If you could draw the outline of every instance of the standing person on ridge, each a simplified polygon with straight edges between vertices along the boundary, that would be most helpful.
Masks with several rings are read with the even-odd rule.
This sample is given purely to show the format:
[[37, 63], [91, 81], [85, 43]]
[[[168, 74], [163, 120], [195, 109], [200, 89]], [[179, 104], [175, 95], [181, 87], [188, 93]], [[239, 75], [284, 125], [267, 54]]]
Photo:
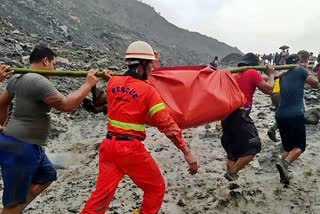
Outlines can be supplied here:
[[218, 67], [220, 61], [219, 60], [218, 56], [215, 56], [213, 60], [209, 65], [211, 67], [216, 70]]
[[276, 120], [280, 132], [281, 140], [284, 150], [280, 160], [276, 165], [280, 175], [280, 182], [287, 185], [291, 181], [287, 171], [289, 166], [305, 151], [306, 145], [306, 133], [304, 113], [303, 110], [304, 106], [303, 102], [304, 88], [305, 83], [309, 84], [312, 88], [317, 88], [319, 84], [317, 79], [310, 70], [306, 69], [308, 64], [308, 55], [306, 55], [306, 63], [301, 63], [301, 58], [298, 54], [292, 54], [287, 58], [286, 63], [289, 64], [296, 64], [300, 63], [302, 65], [288, 70], [280, 79], [280, 104], [276, 112]]
[[270, 53], [268, 57], [269, 64], [273, 64], [274, 57], [272, 53]]
[[307, 60], [309, 60], [308, 64], [311, 65], [315, 65], [316, 60], [317, 62], [317, 57], [314, 56], [312, 51], [311, 53], [310, 51], [309, 55], [309, 59]]
[[279, 64], [281, 65], [285, 65], [286, 63], [286, 59], [289, 55], [289, 50], [287, 50], [283, 49], [280, 54], [280, 59]]
[[320, 52], [317, 58], [317, 64], [314, 69], [314, 70], [318, 77], [318, 81], [320, 81]]
[[[6, 88], [0, 96], [0, 125], [3, 126], [6, 120], [8, 120], [0, 136], [0, 163], [2, 170], [2, 177], [4, 185], [2, 202], [4, 206], [1, 213], [4, 214], [18, 214], [22, 213], [26, 206], [30, 203], [54, 181], [56, 180], [57, 176], [56, 170], [45, 154], [42, 146], [46, 145], [46, 141], [48, 136], [50, 123], [50, 117], [49, 113], [52, 107], [63, 112], [70, 112], [79, 106], [90, 90], [97, 82], [95, 75], [96, 71], [89, 71], [85, 81], [78, 90], [65, 96], [60, 93], [49, 79], [44, 76], [38, 74], [32, 73], [14, 76], [9, 80]], [[54, 70], [56, 54], [46, 46], [40, 45], [35, 47], [30, 56], [30, 68], [41, 70]], [[13, 105], [10, 117], [7, 119], [8, 108], [11, 101]]]
[[[236, 180], [238, 177], [238, 172], [251, 162], [257, 153], [259, 153], [261, 149], [261, 145], [257, 130], [252, 120], [249, 115], [250, 114], [253, 102], [253, 96], [256, 89], [257, 88], [266, 94], [270, 94], [274, 85], [274, 68], [268, 64], [265, 73], [268, 77], [266, 82], [256, 69], [248, 69], [242, 72], [234, 74], [235, 79], [246, 98], [247, 102], [244, 106], [233, 112], [232, 114], [222, 121], [223, 134], [221, 139], [221, 143], [227, 154], [227, 171], [224, 176], [227, 180], [232, 181]], [[249, 53], [244, 56], [242, 60], [238, 65], [238, 67], [245, 66], [255, 66], [259, 65], [259, 58], [252, 53]]]
[[158, 92], [150, 85], [145, 82], [148, 78], [152, 70], [152, 61], [155, 60], [154, 52], [149, 44], [140, 40], [129, 45], [125, 55], [125, 62], [128, 66], [128, 70], [123, 76], [111, 77], [107, 85], [106, 92], [107, 96], [106, 101], [108, 104], [107, 121], [108, 120], [106, 137], [102, 142], [99, 148], [99, 170], [96, 183], [96, 187], [82, 210], [81, 214], [104, 214], [107, 210], [119, 183], [126, 174], [144, 191], [143, 200], [141, 206], [140, 214], [156, 214], [160, 210], [165, 191], [165, 182], [157, 165], [142, 143], [146, 136], [144, 125], [149, 117], [151, 122], [173, 142], [177, 148], [183, 152], [185, 160], [189, 166], [189, 173], [193, 175], [197, 173], [198, 169], [197, 161], [188, 148], [182, 136], [182, 131], [174, 121], [165, 106]]
[[281, 57], [281, 55], [277, 52], [276, 52], [274, 57], [273, 64], [275, 65], [279, 65]]

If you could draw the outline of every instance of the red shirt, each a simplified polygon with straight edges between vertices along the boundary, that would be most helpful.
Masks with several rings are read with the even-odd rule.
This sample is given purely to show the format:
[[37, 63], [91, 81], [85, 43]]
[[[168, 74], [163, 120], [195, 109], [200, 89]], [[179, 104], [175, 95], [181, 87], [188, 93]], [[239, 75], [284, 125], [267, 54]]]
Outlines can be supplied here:
[[251, 107], [253, 102], [253, 96], [256, 88], [263, 80], [262, 76], [261, 76], [257, 70], [253, 69], [248, 69], [244, 71], [234, 74], [234, 77], [238, 85], [245, 96], [247, 100], [247, 103], [245, 104], [246, 108], [247, 106]]
[[127, 135], [136, 136], [145, 139], [146, 136], [144, 123], [145, 124], [149, 117], [153, 125], [154, 125], [162, 132], [179, 148], [185, 147], [185, 142], [182, 136], [182, 131], [174, 121], [170, 115], [159, 93], [150, 85], [143, 81], [130, 76], [117, 76], [112, 78], [108, 81], [106, 90], [107, 94], [108, 111], [107, 116], [108, 123], [107, 128], [109, 132], [121, 135]]

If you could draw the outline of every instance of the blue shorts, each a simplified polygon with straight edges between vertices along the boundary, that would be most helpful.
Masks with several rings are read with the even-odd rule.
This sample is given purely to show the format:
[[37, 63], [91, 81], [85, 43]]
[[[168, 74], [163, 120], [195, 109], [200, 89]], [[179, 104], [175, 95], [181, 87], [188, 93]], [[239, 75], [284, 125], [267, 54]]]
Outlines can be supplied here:
[[27, 195], [31, 184], [43, 184], [57, 180], [57, 173], [53, 165], [49, 160], [40, 145], [26, 143], [13, 137], [0, 134], [0, 162], [4, 186], [3, 193], [3, 198], [2, 200], [4, 207], [9, 207], [26, 203]]

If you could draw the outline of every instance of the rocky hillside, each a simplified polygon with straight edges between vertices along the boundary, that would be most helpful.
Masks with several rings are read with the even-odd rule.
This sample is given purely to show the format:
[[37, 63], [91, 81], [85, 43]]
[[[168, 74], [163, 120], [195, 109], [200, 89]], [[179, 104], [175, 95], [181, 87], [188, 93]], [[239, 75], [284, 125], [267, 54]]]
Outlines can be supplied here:
[[11, 22], [13, 26], [21, 31], [39, 35], [44, 38], [89, 46], [105, 51], [112, 55], [116, 53], [122, 55], [127, 45], [134, 40], [142, 40], [149, 41], [161, 55], [161, 63], [174, 65], [181, 64], [192, 64], [207, 63], [211, 61], [216, 54], [221, 58], [231, 53], [241, 53], [238, 49], [229, 46], [219, 41], [197, 33], [188, 31], [177, 27], [167, 21], [162, 17], [151, 7], [145, 4], [135, 0], [94, 0], [90, 1], [84, 0], [58, 0], [54, 1], [44, 0], [2, 0], [0, 7], [0, 14]]
[[236, 53], [231, 53], [226, 56], [221, 60], [221, 64], [224, 66], [237, 66], [237, 65], [241, 60], [243, 56], [242, 54]]

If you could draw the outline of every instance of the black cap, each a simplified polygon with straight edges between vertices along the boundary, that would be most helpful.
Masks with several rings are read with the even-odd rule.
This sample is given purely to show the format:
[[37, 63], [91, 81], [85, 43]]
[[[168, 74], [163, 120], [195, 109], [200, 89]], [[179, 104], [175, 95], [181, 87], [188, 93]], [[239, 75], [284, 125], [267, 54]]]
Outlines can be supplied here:
[[243, 56], [242, 60], [238, 63], [238, 67], [245, 66], [255, 66], [259, 65], [259, 60], [258, 56], [254, 55], [256, 54], [251, 53], [247, 53], [247, 54]]
[[310, 53], [309, 52], [305, 50], [302, 50], [297, 53], [300, 57], [302, 59], [308, 59], [310, 55]]
[[299, 62], [300, 60], [301, 62], [301, 59], [299, 55], [297, 54], [292, 54], [287, 57], [289, 58], [286, 58], [286, 64], [295, 64]]

